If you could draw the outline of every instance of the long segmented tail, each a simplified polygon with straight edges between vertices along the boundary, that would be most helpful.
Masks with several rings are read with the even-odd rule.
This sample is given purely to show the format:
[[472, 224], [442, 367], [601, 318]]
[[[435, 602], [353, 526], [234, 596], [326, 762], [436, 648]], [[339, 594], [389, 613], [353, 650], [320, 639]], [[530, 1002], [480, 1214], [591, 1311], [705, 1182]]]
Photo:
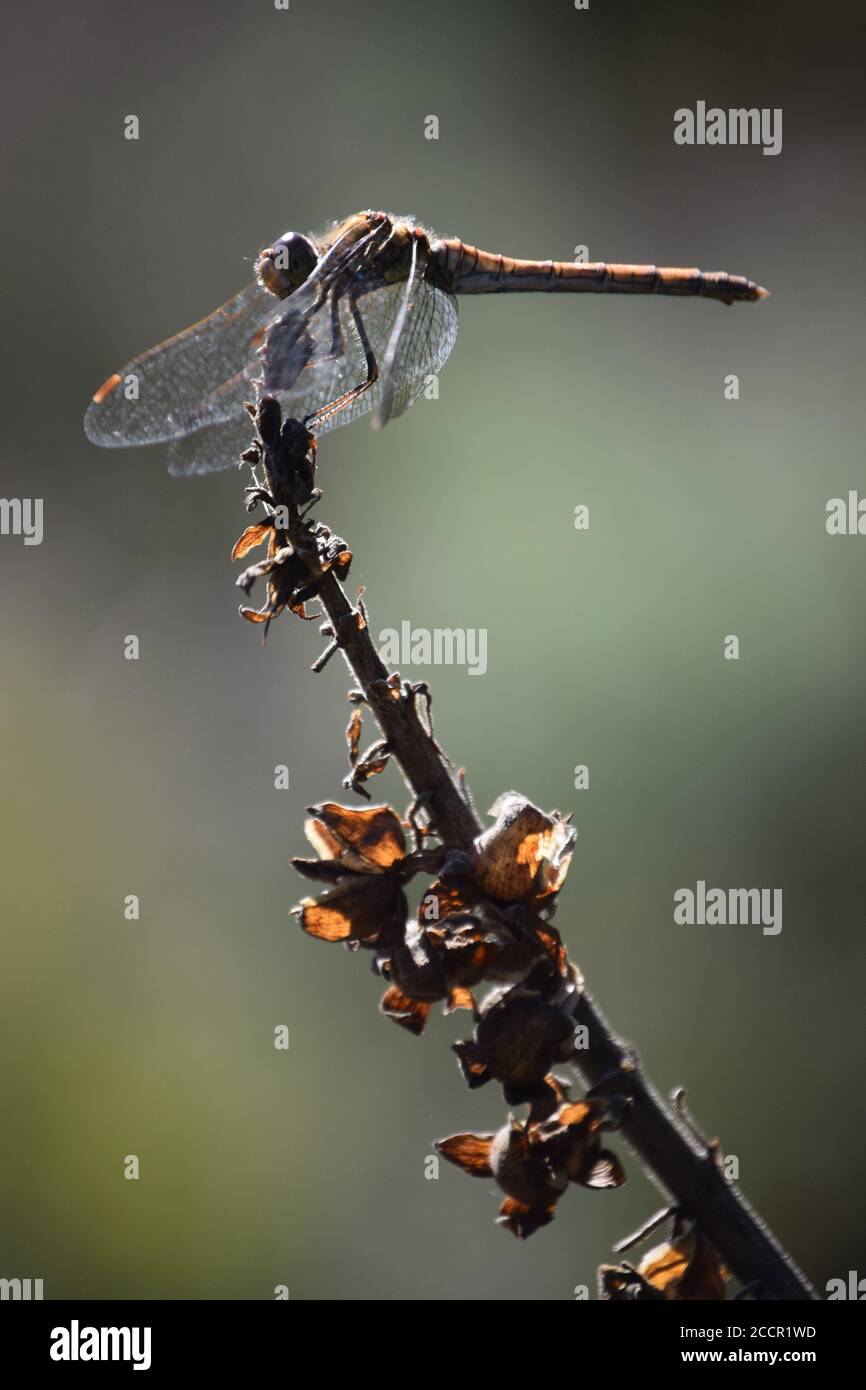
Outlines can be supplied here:
[[730, 304], [736, 301], [759, 301], [769, 293], [750, 279], [721, 272], [704, 272], [697, 268], [679, 268], [645, 265], [519, 260], [480, 250], [457, 239], [436, 242], [432, 257], [440, 282], [455, 295], [528, 291], [652, 294], [705, 297]]

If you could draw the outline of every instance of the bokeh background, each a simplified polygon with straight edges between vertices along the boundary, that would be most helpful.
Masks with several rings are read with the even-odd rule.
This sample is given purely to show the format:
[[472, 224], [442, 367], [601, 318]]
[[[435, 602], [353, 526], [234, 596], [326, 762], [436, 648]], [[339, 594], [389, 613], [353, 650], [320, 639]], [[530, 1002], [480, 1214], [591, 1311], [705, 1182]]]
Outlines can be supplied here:
[[[434, 6], [328, 0], [150, 3], [4, 5], [2, 292], [2, 495], [44, 497], [44, 544], [3, 537], [2, 1197], [0, 1274], [44, 1278], [46, 1297], [270, 1298], [277, 1283], [302, 1299], [566, 1299], [659, 1203], [633, 1158], [620, 1193], [569, 1192], [553, 1225], [522, 1245], [494, 1226], [495, 1192], [444, 1164], [438, 1182], [423, 1177], [434, 1138], [502, 1121], [499, 1090], [466, 1091], [448, 1045], [468, 1023], [435, 1017], [419, 1042], [381, 1018], [367, 960], [304, 938], [286, 912], [303, 890], [286, 860], [303, 849], [304, 806], [341, 794], [347, 680], [338, 661], [315, 678], [316, 628], [281, 619], [267, 643], [239, 618], [229, 549], [244, 523], [240, 474], [170, 480], [159, 450], [102, 453], [85, 441], [80, 420], [91, 391], [126, 358], [210, 310], [250, 278], [257, 249], [287, 227], [308, 231], [365, 206], [413, 213], [437, 230], [507, 254], [653, 261], [745, 273], [773, 290], [762, 306], [596, 297], [469, 300], [437, 402], [422, 402], [381, 436], [360, 423], [326, 437], [320, 450], [321, 516], [350, 540], [375, 627], [487, 627], [489, 671], [411, 670], [433, 684], [438, 735], [468, 775], [480, 810], [508, 787], [576, 815], [579, 842], [557, 921], [601, 1004], [664, 1090], [683, 1084], [699, 1121], [739, 1158], [742, 1187], [817, 1285], [864, 1266], [863, 1133], [865, 538], [828, 538], [826, 500], [866, 486], [863, 458], [863, 16], [857, 4], [662, 4], [438, 1]], [[673, 892], [697, 881], [784, 889], [783, 933], [674, 926]], [[783, 153], [674, 145], [673, 111], [697, 102], [783, 108]], [[406, 805], [398, 775], [387, 772], [376, 793]], [[725, 634], [740, 636], [740, 662], [721, 660]], [[273, 790], [274, 764], [290, 765], [291, 790]], [[141, 895], [141, 921], [123, 920], [126, 894]], [[141, 660], [122, 660], [125, 634], [140, 636]], [[740, 376], [741, 400], [723, 400], [723, 377]], [[573, 790], [575, 764], [590, 765], [590, 790]], [[141, 1181], [122, 1179], [128, 1153], [140, 1156]], [[590, 531], [573, 530], [576, 504], [590, 506]], [[278, 1023], [292, 1030], [288, 1054], [271, 1044]], [[137, 144], [122, 138], [128, 113], [142, 121]], [[440, 117], [439, 142], [423, 139], [427, 114]]]

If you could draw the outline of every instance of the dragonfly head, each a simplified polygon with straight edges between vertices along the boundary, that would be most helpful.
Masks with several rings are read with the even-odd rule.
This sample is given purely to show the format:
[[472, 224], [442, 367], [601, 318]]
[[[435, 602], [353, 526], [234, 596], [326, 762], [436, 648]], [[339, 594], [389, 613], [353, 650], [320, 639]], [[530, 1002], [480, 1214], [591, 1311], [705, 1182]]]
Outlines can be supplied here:
[[260, 253], [256, 267], [257, 278], [264, 287], [279, 298], [287, 297], [306, 281], [318, 263], [319, 257], [315, 246], [308, 238], [299, 233], [287, 232]]

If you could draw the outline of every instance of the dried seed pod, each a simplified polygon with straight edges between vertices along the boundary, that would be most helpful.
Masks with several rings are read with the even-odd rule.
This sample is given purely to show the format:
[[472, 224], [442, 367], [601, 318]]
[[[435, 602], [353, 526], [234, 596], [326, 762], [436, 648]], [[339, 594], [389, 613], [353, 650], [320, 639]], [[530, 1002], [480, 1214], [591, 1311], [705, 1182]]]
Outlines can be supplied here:
[[394, 1021], [419, 1034], [425, 1024], [431, 1003], [444, 1000], [446, 1013], [458, 1008], [475, 1009], [470, 988], [485, 978], [491, 958], [497, 947], [488, 943], [484, 932], [473, 918], [463, 916], [446, 922], [434, 928], [424, 928], [415, 920], [406, 925], [405, 938], [392, 949], [382, 967], [382, 973], [393, 982], [380, 1004], [383, 1012]]
[[490, 1164], [493, 1175], [504, 1192], [526, 1206], [551, 1207], [566, 1188], [568, 1179], [555, 1171], [542, 1145], [533, 1143], [532, 1132], [529, 1127], [509, 1117], [509, 1121], [494, 1137], [491, 1149]]
[[572, 1055], [575, 1029], [574, 1021], [558, 1007], [542, 999], [538, 994], [515, 987], [504, 993], [495, 992], [485, 1001], [473, 1039], [453, 1045], [468, 1083], [474, 1088], [493, 1078], [515, 1089], [507, 1097], [515, 1102], [529, 1098], [539, 1087], [556, 1062], [565, 1060]]
[[[600, 1099], [575, 1103], [564, 1103], [552, 1120], [541, 1123], [516, 1121], [512, 1115], [495, 1135], [458, 1134], [437, 1143], [437, 1149], [447, 1158], [472, 1176], [493, 1177], [506, 1195], [497, 1221], [522, 1239], [552, 1220], [555, 1207], [570, 1181], [589, 1187], [619, 1186], [626, 1179], [614, 1156], [601, 1151], [600, 1133], [606, 1117], [606, 1104]], [[616, 1170], [615, 1180], [598, 1181], [602, 1168], [610, 1175]], [[560, 1083], [550, 1077], [551, 1088], [561, 1092]]]
[[510, 1120], [496, 1135], [459, 1134], [438, 1142], [436, 1146], [443, 1156], [472, 1176], [484, 1178], [494, 1177], [506, 1194], [496, 1220], [522, 1239], [552, 1220], [555, 1204], [562, 1190], [551, 1186], [543, 1161], [538, 1161], [529, 1153], [525, 1135], [520, 1125]]
[[416, 1001], [434, 1002], [445, 998], [450, 990], [442, 960], [427, 932], [415, 921], [411, 921], [406, 928], [404, 942], [392, 951], [385, 972], [403, 994]]
[[731, 1275], [696, 1223], [676, 1216], [670, 1240], [650, 1250], [636, 1268], [626, 1263], [616, 1266], [601, 1266], [599, 1273], [600, 1293], [602, 1298], [613, 1300], [719, 1301], [725, 1298], [725, 1282]]
[[504, 901], [537, 903], [558, 891], [564, 881], [577, 831], [555, 812], [548, 815], [516, 792], [509, 792], [498, 799], [489, 813], [496, 816], [496, 823], [475, 840], [475, 875], [480, 885], [491, 897]]

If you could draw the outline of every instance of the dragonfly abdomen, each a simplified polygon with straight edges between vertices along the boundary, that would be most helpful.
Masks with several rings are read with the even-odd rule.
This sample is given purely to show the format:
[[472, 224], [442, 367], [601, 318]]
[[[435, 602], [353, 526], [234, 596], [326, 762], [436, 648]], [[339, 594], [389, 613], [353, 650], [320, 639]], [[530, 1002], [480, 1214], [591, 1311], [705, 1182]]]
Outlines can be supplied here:
[[679, 296], [700, 296], [731, 303], [738, 300], [757, 301], [768, 293], [750, 279], [721, 272], [704, 272], [696, 268], [679, 268], [644, 265], [521, 260], [483, 251], [455, 239], [437, 243], [433, 252], [436, 268], [447, 288], [454, 294], [472, 294], [528, 291], [657, 294]]

